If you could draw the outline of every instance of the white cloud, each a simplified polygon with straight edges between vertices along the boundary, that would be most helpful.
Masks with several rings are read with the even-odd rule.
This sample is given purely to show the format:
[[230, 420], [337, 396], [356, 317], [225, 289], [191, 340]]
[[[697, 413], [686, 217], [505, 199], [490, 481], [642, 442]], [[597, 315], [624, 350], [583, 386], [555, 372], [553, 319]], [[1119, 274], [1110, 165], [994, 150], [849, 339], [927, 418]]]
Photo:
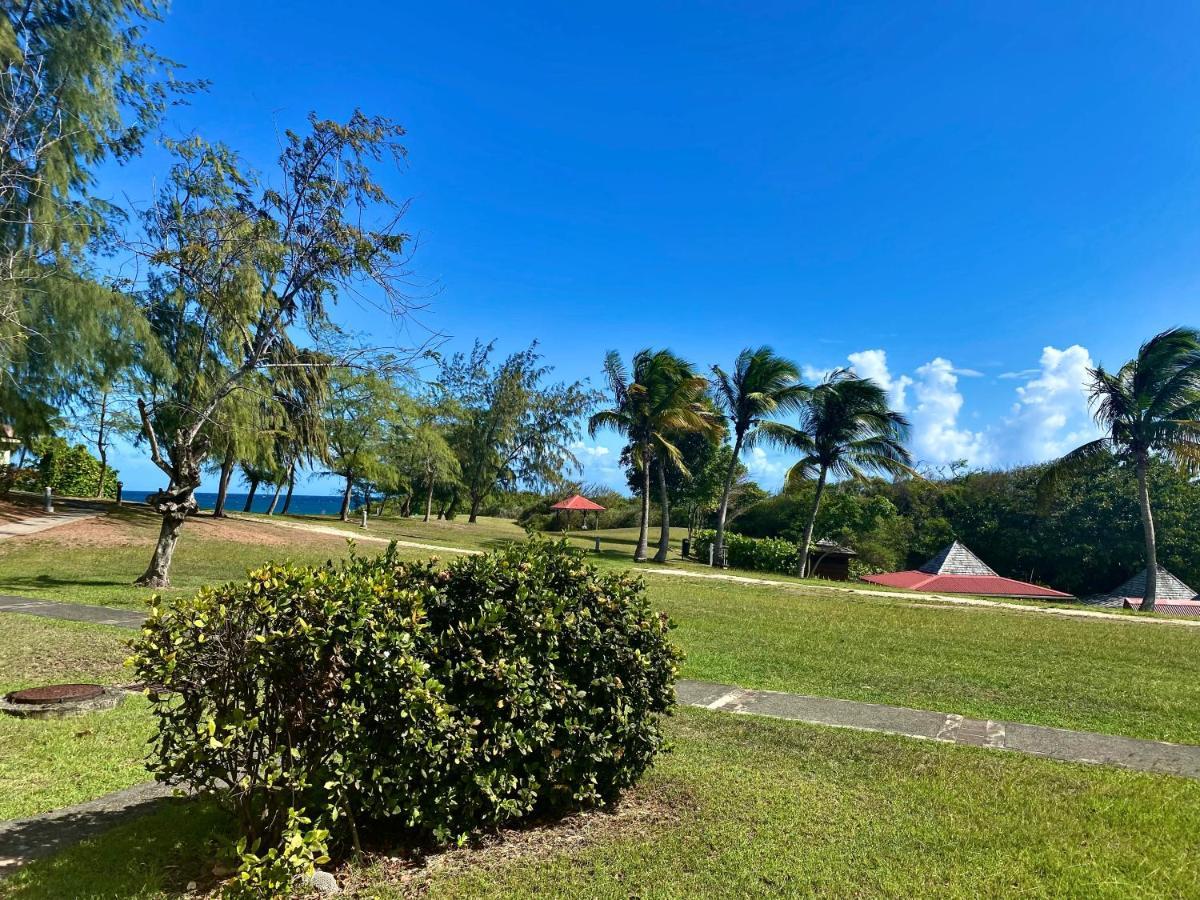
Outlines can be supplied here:
[[984, 433], [959, 427], [958, 420], [965, 399], [957, 387], [958, 379], [955, 368], [949, 360], [938, 357], [915, 370], [916, 377], [912, 382], [915, 404], [910, 413], [912, 424], [912, 448], [915, 458], [921, 462], [938, 465], [965, 458], [973, 465], [984, 465], [991, 461], [992, 455]]
[[587, 445], [581, 441], [577, 441], [571, 447], [572, 451], [578, 456], [588, 459], [594, 460], [598, 460], [611, 454], [611, 449], [602, 445]]
[[1041, 461], [1059, 456], [1081, 443], [1094, 439], [1098, 434], [1089, 412], [1086, 382], [1089, 370], [1094, 364], [1087, 349], [1077, 344], [1062, 350], [1049, 346], [1043, 348], [1039, 368], [1025, 371], [1032, 377], [1024, 384], [1016, 388], [1017, 400], [1012, 406], [1010, 415], [1003, 420], [1002, 442], [1005, 460], [1019, 463]]
[[848, 359], [852, 370], [861, 377], [870, 379], [888, 392], [891, 404], [898, 411], [903, 412], [907, 410], [906, 395], [907, 388], [914, 382], [908, 375], [893, 377], [888, 368], [886, 352], [881, 349], [872, 349], [849, 354]]
[[752, 477], [769, 481], [776, 486], [782, 482], [782, 478], [791, 464], [788, 460], [776, 457], [769, 453], [762, 446], [754, 446], [743, 459], [743, 461]]

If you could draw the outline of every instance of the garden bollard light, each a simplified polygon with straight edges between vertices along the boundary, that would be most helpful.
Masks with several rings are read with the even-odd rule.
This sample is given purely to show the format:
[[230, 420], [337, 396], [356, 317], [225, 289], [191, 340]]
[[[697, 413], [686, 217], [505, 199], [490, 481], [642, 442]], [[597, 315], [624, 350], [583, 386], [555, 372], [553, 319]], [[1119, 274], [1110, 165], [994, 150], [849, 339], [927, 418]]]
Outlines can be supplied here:
[[367, 511], [365, 505], [361, 511], [361, 528], [366, 529], [367, 527]]
[[122, 506], [123, 484], [119, 480], [116, 484], [116, 506]]
[[708, 550], [708, 564], [711, 568], [714, 563], [714, 545], [710, 543]]
[[598, 553], [600, 552], [600, 539], [597, 535], [595, 538], [595, 552]]
[[44, 512], [51, 513], [54, 511], [52, 501], [52, 492], [51, 487], [47, 485], [44, 489]]

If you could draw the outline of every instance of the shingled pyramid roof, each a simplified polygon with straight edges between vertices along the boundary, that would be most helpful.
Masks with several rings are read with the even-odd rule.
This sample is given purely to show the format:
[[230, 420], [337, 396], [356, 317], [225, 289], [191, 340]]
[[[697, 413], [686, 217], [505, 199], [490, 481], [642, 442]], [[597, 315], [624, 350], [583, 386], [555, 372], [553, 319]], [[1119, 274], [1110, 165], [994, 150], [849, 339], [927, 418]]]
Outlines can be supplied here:
[[984, 563], [959, 541], [955, 540], [938, 554], [920, 567], [918, 571], [932, 575], [970, 575], [995, 576], [997, 573]]
[[[1197, 599], [1197, 592], [1183, 582], [1159, 564], [1157, 568], [1156, 591], [1157, 602]], [[1106, 597], [1115, 598], [1143, 598], [1145, 591], [1146, 570], [1144, 569], [1119, 587], [1110, 592]]]
[[1044, 599], [1070, 599], [1070, 595], [1047, 587], [1000, 576], [963, 545], [956, 540], [918, 569], [864, 576], [864, 581], [886, 586], [940, 593]]

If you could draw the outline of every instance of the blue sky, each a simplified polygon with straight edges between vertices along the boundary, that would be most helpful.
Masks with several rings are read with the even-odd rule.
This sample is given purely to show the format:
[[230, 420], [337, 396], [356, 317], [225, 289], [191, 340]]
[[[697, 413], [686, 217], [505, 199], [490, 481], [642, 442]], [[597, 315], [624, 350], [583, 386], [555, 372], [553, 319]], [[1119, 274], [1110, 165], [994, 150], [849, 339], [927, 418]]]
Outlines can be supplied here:
[[[666, 345], [701, 365], [729, 364], [741, 347], [769, 343], [816, 373], [846, 363], [886, 383], [914, 423], [913, 451], [925, 463], [1012, 464], [1051, 456], [1090, 434], [1080, 381], [1089, 363], [1120, 364], [1154, 331], [1178, 323], [1198, 324], [1200, 208], [1200, 8], [1193, 4], [881, 3], [394, 4], [369, 2], [261, 4], [180, 1], [150, 36], [159, 48], [213, 83], [210, 92], [173, 114], [168, 134], [195, 132], [230, 143], [254, 165], [269, 166], [281, 128], [299, 126], [309, 111], [342, 118], [355, 107], [392, 117], [407, 127], [408, 164], [385, 180], [396, 195], [413, 198], [407, 226], [419, 240], [413, 266], [430, 300], [420, 324], [448, 335], [452, 348], [491, 338], [506, 352], [537, 338], [560, 377], [597, 379], [604, 351]], [[166, 168], [160, 153], [104, 176], [113, 195], [144, 199]], [[617, 483], [618, 438], [604, 435], [580, 449], [588, 477]], [[116, 461], [129, 488], [155, 488], [162, 480], [137, 452], [122, 448]], [[348, 305], [342, 314], [383, 343], [395, 342], [392, 326]], [[769, 453], [747, 460], [765, 485], [775, 486], [788, 459]], [[325, 493], [334, 483], [316, 480], [306, 488]]]

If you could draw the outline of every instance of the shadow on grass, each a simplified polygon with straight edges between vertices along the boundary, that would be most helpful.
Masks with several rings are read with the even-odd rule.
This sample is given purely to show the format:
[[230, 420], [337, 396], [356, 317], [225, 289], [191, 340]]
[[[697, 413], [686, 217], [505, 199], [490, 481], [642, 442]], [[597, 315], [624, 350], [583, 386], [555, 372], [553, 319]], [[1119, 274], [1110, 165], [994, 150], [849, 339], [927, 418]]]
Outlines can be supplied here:
[[189, 881], [212, 883], [211, 867], [218, 837], [232, 834], [232, 823], [212, 802], [167, 798], [158, 800], [151, 810], [139, 809], [140, 816], [131, 822], [118, 818], [99, 825], [125, 822], [99, 835], [18, 870], [3, 883], [5, 898], [127, 898], [183, 895]]
[[64, 578], [45, 574], [24, 576], [10, 575], [0, 576], [0, 590], [12, 588], [18, 592], [20, 587], [47, 588], [76, 587], [127, 587], [133, 590], [145, 590], [149, 593], [149, 589], [141, 588], [133, 583], [133, 578], [118, 580], [86, 577]]

